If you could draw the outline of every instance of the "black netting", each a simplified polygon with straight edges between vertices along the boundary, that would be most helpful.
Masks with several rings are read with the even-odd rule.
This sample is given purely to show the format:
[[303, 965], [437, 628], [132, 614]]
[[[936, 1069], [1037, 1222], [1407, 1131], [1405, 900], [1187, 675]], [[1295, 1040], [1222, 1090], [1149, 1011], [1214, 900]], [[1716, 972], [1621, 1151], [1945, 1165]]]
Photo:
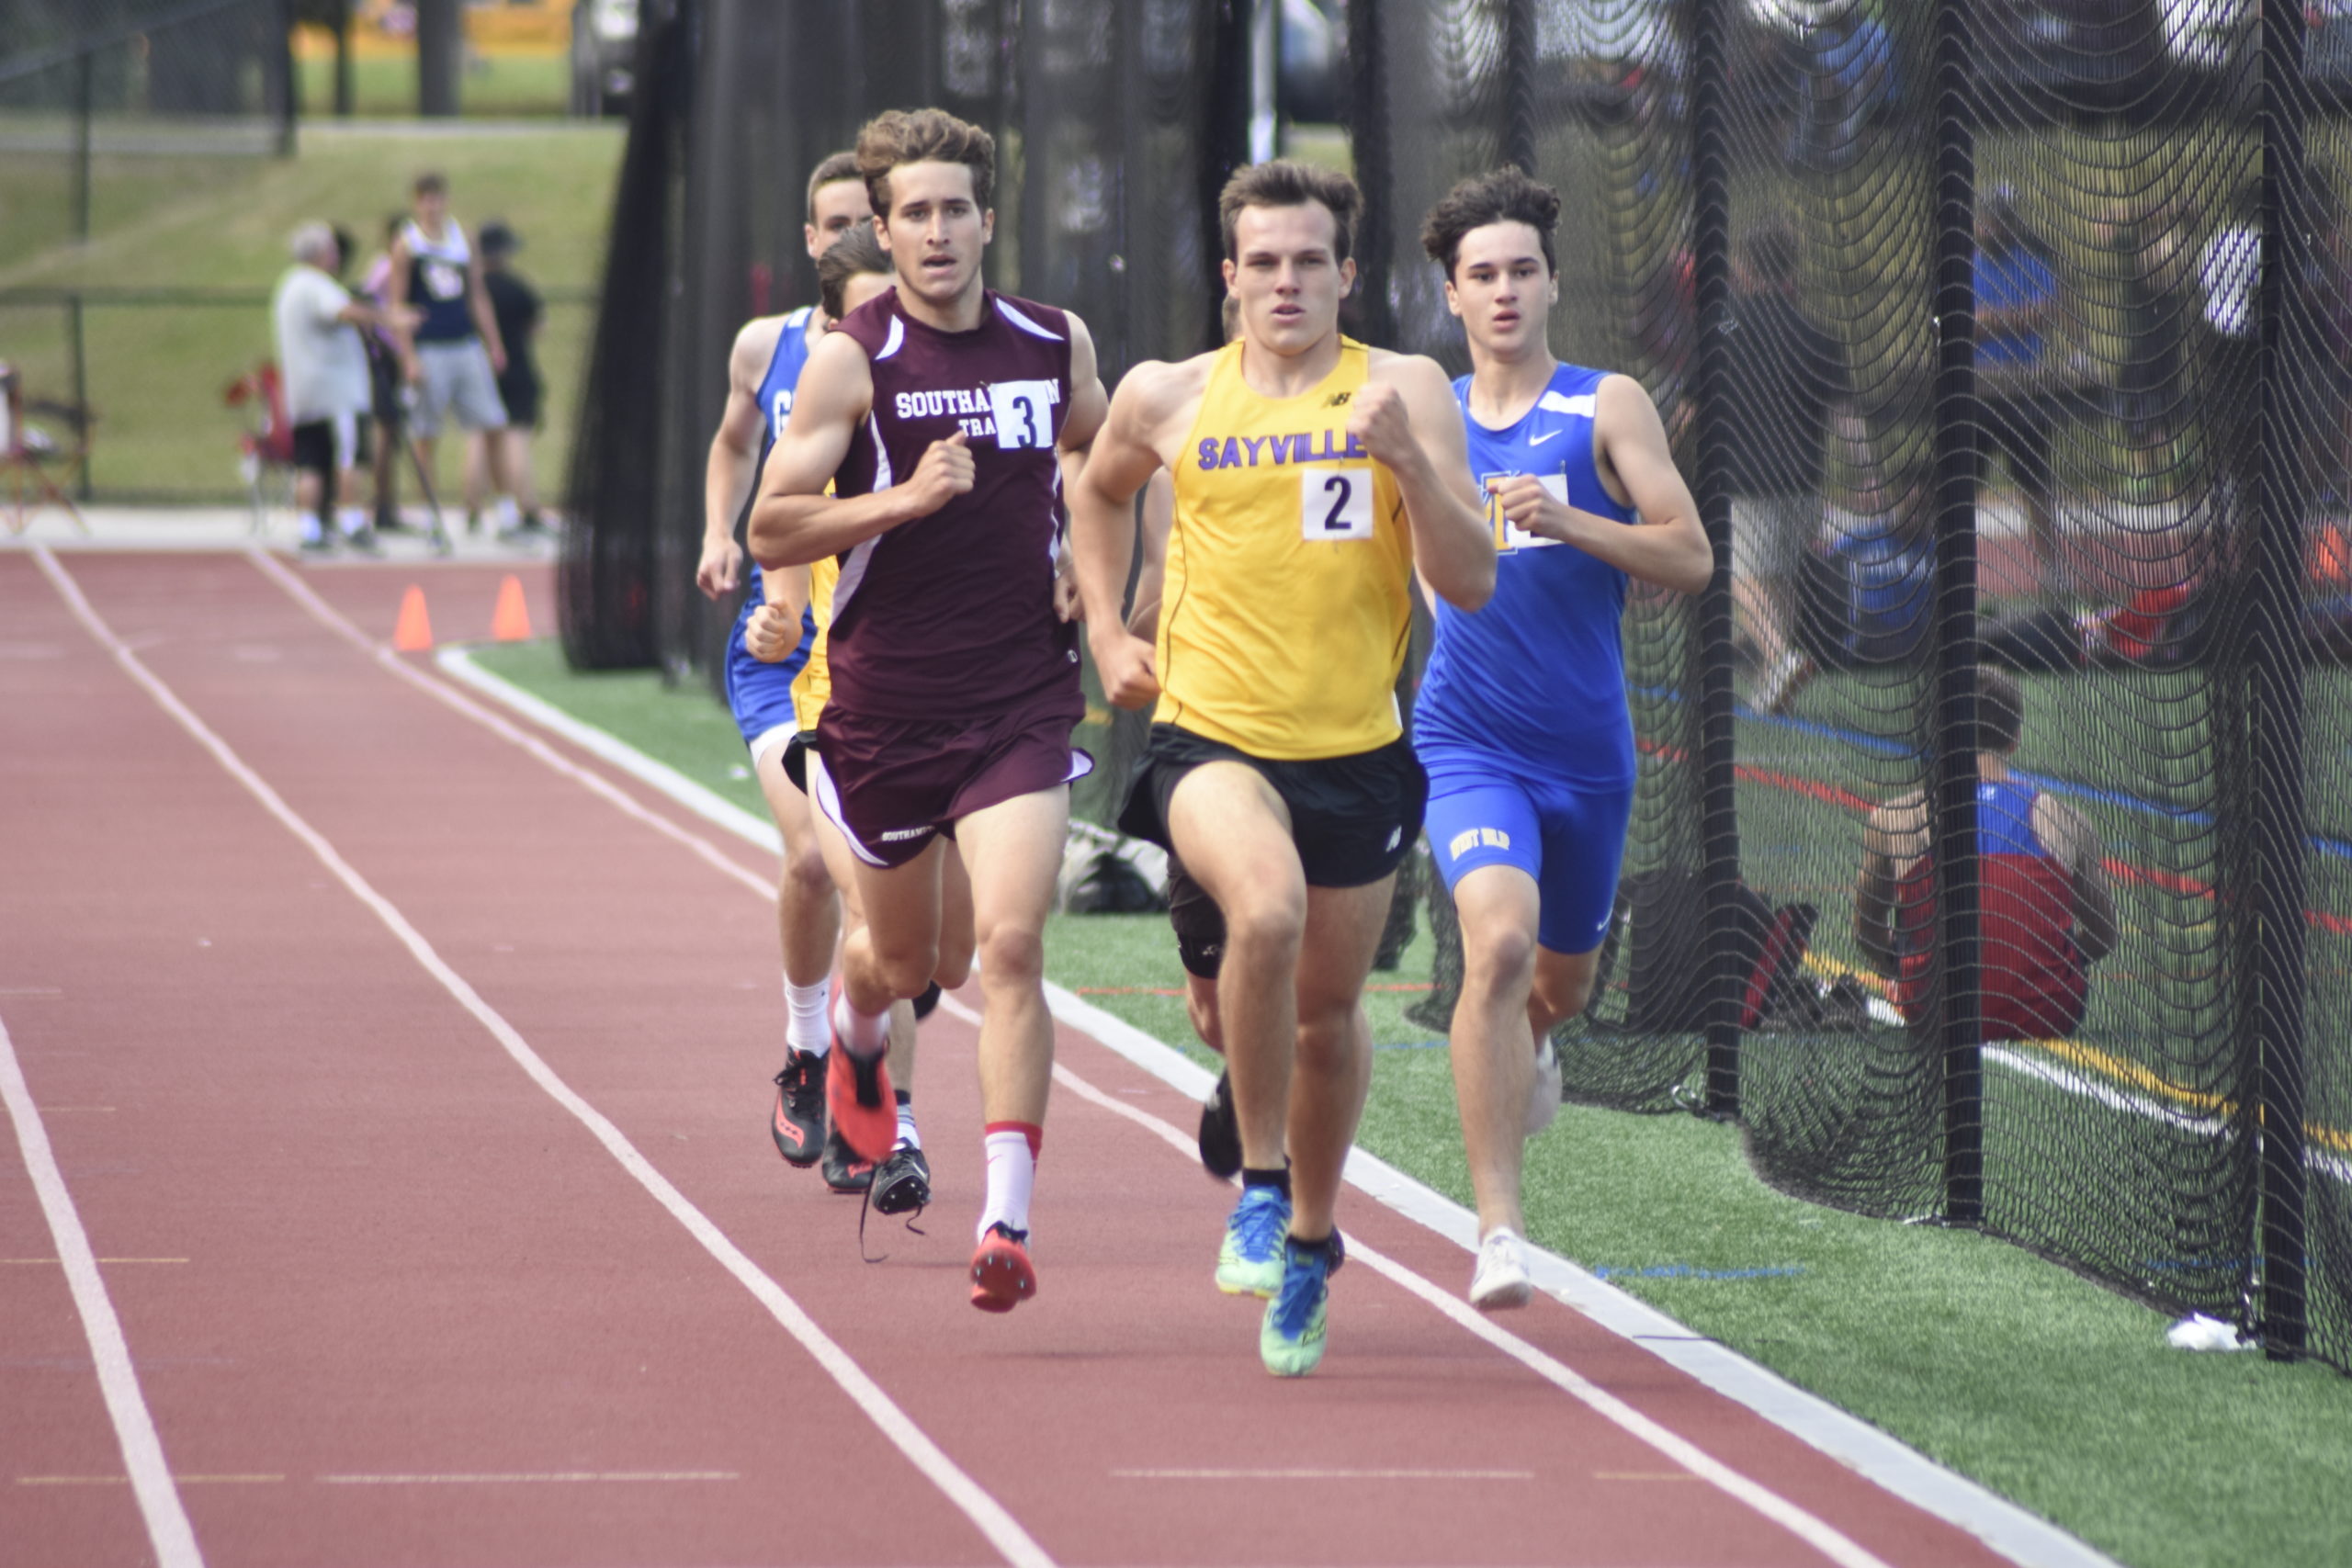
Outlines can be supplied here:
[[[1871, 1213], [1983, 1226], [2156, 1303], [2238, 1315], [2278, 1347], [2352, 1365], [2352, 814], [2343, 783], [2352, 736], [2352, 228], [2346, 225], [2352, 18], [2335, 7], [2174, 6], [2153, 0], [1361, 0], [1337, 6], [1351, 157], [1368, 200], [1350, 331], [1464, 368], [1460, 333], [1416, 238], [1421, 217], [1453, 179], [1516, 160], [1563, 191], [1561, 355], [1635, 375], [1654, 395], [1725, 571], [1695, 601], [1635, 592], [1623, 629], [1642, 768], [1615, 929], [1594, 1006], [1560, 1035], [1570, 1095], [1602, 1105], [1736, 1115], [1758, 1171], [1792, 1191]], [[723, 388], [724, 333], [743, 315], [805, 299], [797, 178], [874, 108], [937, 100], [997, 130], [1004, 161], [994, 280], [1084, 313], [1107, 369], [1197, 349], [1214, 333], [1214, 192], [1250, 133], [1248, 8], [1200, 0], [897, 0], [822, 22], [823, 8], [673, 0], [695, 103], [650, 179], [664, 196], [615, 242], [661, 253], [636, 303], [666, 299], [656, 379], [604, 396], [669, 400], [671, 421], [629, 457], [662, 491], [632, 527], [692, 535], [699, 455]], [[691, 616], [650, 613], [662, 658], [692, 653]], [[1459, 963], [1444, 953], [1421, 1021], [1443, 1026]], [[674, 558], [645, 601], [684, 595]], [[1116, 761], [1133, 736], [1091, 737]]]

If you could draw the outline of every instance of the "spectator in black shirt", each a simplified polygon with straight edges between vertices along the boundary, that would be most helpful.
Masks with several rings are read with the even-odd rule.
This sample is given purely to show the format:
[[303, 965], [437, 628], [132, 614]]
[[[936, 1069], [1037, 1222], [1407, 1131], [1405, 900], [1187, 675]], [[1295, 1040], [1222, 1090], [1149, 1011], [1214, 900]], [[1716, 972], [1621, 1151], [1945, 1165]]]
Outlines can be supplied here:
[[523, 242], [503, 221], [492, 221], [483, 226], [478, 238], [484, 266], [484, 284], [508, 358], [496, 381], [509, 416], [505, 430], [489, 433], [489, 441], [497, 443], [496, 453], [488, 453], [492, 478], [502, 479], [507, 497], [500, 521], [499, 536], [504, 539], [543, 531], [532, 466], [531, 436], [541, 422], [543, 384], [536, 361], [535, 344], [544, 308], [539, 293], [511, 267], [511, 259]]
[[1846, 376], [1840, 345], [1797, 302], [1799, 239], [1793, 223], [1774, 214], [1744, 231], [1736, 244], [1727, 331], [1734, 416], [1727, 435], [1734, 550], [1735, 600], [1759, 667], [1751, 704], [1765, 713], [1782, 709], [1812, 671], [1794, 636], [1797, 581], [1808, 549], [1820, 532], [1824, 457], [1831, 406], [1844, 392]]

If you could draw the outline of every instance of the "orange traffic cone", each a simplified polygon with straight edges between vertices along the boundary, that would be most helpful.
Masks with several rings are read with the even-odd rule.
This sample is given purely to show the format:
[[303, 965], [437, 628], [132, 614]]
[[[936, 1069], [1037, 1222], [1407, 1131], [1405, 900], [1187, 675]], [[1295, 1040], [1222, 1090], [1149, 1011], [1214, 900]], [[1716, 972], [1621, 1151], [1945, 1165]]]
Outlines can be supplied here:
[[420, 587], [412, 584], [406, 590], [401, 602], [393, 637], [393, 647], [396, 651], [408, 652], [428, 651], [435, 646], [424, 595]]
[[509, 574], [502, 581], [493, 612], [492, 634], [494, 640], [503, 642], [531, 639], [532, 634], [524, 591], [516, 576]]

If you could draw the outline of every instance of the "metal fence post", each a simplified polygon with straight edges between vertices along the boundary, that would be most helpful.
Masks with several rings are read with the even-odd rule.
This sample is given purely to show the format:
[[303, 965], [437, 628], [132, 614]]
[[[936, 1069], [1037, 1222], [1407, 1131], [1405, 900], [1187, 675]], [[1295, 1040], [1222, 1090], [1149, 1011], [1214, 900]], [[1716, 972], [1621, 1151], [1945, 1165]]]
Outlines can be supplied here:
[[2246, 679], [2229, 694], [2244, 704], [2248, 776], [2242, 781], [2243, 820], [2223, 829], [2242, 838], [2242, 852], [2222, 857], [2245, 875], [2245, 885], [2225, 890], [2249, 923], [2251, 969], [2236, 986], [2243, 1033], [2255, 1049], [2239, 1059], [2252, 1068], [2260, 1165], [2258, 1324], [2266, 1353], [2278, 1359], [2300, 1355], [2307, 1341], [2304, 1121], [2306, 1091], [2306, 850], [2301, 532], [2309, 497], [2308, 474], [2299, 450], [2297, 388], [2308, 385], [2297, 362], [2314, 344], [2309, 302], [2295, 299], [2309, 256], [2310, 198], [2305, 156], [2304, 20], [2300, 7], [2263, 7], [2260, 114], [2263, 157], [2258, 367], [2260, 403], [2253, 539], [2244, 556], [2248, 615], [2238, 629]]
[[86, 243], [91, 235], [95, 90], [95, 51], [85, 47], [76, 58], [76, 97], [73, 204], [74, 239]]
[[1939, 0], [1936, 20], [1937, 167], [1935, 457], [1935, 592], [1932, 643], [1936, 675], [1931, 823], [1940, 959], [1937, 1020], [1944, 1065], [1943, 1099], [1945, 1219], [1973, 1225], [1983, 1219], [1982, 1086], [1977, 831], [1976, 619], [1977, 574], [1974, 446], [1979, 422], [1976, 394], [1973, 273], [1974, 147], [1970, 115], [1968, 0]]
[[1728, 434], [1736, 411], [1729, 381], [1729, 130], [1726, 120], [1730, 0], [1699, 0], [1694, 17], [1691, 85], [1693, 203], [1691, 243], [1697, 339], [1691, 376], [1697, 433], [1694, 492], [1714, 557], [1714, 570], [1697, 608], [1697, 646], [1687, 668], [1695, 682], [1700, 727], [1697, 751], [1709, 981], [1703, 1108], [1712, 1116], [1736, 1117], [1740, 1104], [1740, 990], [1746, 977], [1737, 960], [1744, 945], [1743, 911], [1736, 895], [1740, 877], [1732, 678], [1733, 602]]
[[1504, 121], [1500, 143], [1503, 161], [1533, 175], [1537, 165], [1535, 102], [1538, 43], [1535, 0], [1506, 0], [1504, 10]]
[[90, 457], [92, 443], [87, 439], [88, 393], [86, 345], [85, 324], [85, 301], [78, 290], [67, 296], [69, 344], [74, 402], [84, 423], [80, 445], [83, 454], [76, 484], [77, 500], [87, 502], [95, 498]]

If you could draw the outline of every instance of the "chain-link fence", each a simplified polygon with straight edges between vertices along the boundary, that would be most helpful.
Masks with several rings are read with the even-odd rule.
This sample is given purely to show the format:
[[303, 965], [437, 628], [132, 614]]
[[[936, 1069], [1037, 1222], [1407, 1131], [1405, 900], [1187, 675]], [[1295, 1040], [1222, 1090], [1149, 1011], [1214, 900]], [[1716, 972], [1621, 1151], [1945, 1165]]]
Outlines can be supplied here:
[[[1634, 592], [1623, 630], [1642, 771], [1617, 926], [1594, 1007], [1562, 1033], [1571, 1095], [1610, 1106], [1736, 1116], [1760, 1173], [1793, 1191], [1868, 1213], [1985, 1228], [2164, 1305], [2236, 1316], [2275, 1350], [2352, 1364], [2352, 226], [2346, 226], [2352, 6], [2148, 0], [1354, 0], [1341, 8], [1350, 155], [1369, 201], [1351, 331], [1466, 367], [1419, 221], [1453, 179], [1516, 161], [1566, 197], [1554, 344], [1565, 358], [1636, 375], [1657, 400], [1719, 556], [1716, 586], [1695, 601]], [[967, 0], [827, 9], [675, 0], [650, 7], [640, 74], [677, 92], [640, 111], [591, 402], [609, 480], [610, 505], [570, 541], [568, 641], [580, 662], [695, 662], [717, 634], [688, 596], [701, 466], [737, 321], [809, 293], [797, 256], [798, 179], [872, 109], [937, 101], [996, 130], [1007, 166], [993, 280], [1080, 310], [1105, 345], [1105, 369], [1202, 347], [1214, 299], [1213, 194], [1252, 135], [1250, 4]]]

